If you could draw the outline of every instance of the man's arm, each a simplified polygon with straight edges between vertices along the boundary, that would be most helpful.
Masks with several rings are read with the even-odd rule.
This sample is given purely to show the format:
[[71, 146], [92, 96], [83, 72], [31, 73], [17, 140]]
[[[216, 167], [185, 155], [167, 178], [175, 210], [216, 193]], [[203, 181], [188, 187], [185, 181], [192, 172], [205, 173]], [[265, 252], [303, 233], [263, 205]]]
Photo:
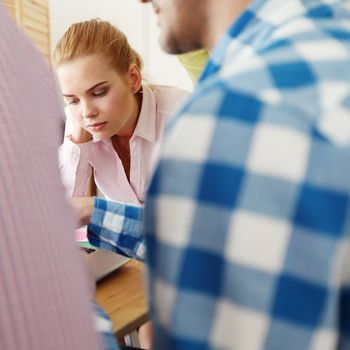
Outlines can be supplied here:
[[[112, 201], [97, 197], [92, 198], [92, 207], [90, 220], [88, 223], [88, 239], [92, 245], [143, 261], [145, 258], [145, 242], [142, 219], [143, 215], [143, 207], [134, 206]], [[85, 223], [89, 210], [88, 208], [82, 209], [82, 214], [85, 218]], [[91, 200], [88, 199], [89, 205], [91, 205]]]

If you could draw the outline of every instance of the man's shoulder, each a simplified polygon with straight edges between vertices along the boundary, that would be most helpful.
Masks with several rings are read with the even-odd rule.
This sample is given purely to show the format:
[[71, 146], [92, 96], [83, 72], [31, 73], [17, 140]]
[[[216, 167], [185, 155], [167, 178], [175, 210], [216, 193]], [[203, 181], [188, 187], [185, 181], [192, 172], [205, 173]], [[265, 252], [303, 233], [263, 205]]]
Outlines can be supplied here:
[[[252, 28], [246, 30], [245, 34], [230, 40], [227, 44], [225, 51], [225, 58], [219, 74], [227, 79], [241, 77], [246, 79], [245, 74], [265, 72], [273, 77], [277, 75], [286, 75], [290, 73], [300, 73], [297, 75], [310, 75], [310, 71], [306, 71], [308, 67], [314, 70], [314, 74], [320, 79], [327, 74], [329, 67], [339, 73], [342, 69], [339, 64], [350, 64], [350, 8], [338, 0], [339, 5], [334, 4], [325, 6], [308, 5], [310, 8], [291, 17], [287, 20], [277, 24], [273, 23], [268, 24], [263, 21]], [[261, 88], [260, 84], [267, 81], [256, 79], [252, 83], [253, 87]], [[320, 64], [327, 65], [326, 69], [322, 68]], [[269, 84], [275, 84], [272, 78]]]
[[251, 126], [259, 119], [263, 107], [263, 102], [256, 96], [239, 89], [232, 88], [224, 78], [219, 75], [214, 75], [200, 83], [183, 107], [180, 112], [180, 119], [183, 121], [195, 120], [199, 121], [200, 119], [210, 121], [214, 125], [226, 125], [228, 120], [235, 121], [242, 120], [247, 120]]

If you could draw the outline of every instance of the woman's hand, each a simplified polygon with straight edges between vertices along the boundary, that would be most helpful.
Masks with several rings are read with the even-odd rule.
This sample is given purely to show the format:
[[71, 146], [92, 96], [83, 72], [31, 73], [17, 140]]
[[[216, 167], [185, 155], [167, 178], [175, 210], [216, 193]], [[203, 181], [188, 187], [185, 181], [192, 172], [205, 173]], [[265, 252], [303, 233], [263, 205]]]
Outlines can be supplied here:
[[83, 143], [85, 143], [91, 140], [92, 139], [92, 135], [80, 125], [77, 121], [73, 120], [72, 119], [73, 125], [71, 137], [71, 141], [78, 144]]
[[91, 215], [93, 210], [94, 197], [74, 197], [70, 199], [70, 203], [80, 223], [80, 225], [88, 225], [90, 220]]
[[80, 125], [80, 124], [73, 116], [73, 115], [69, 109], [66, 105], [65, 112], [66, 116], [66, 120], [65, 135], [69, 137], [71, 141], [78, 144], [81, 143], [85, 143], [91, 140], [92, 139], [92, 135]]

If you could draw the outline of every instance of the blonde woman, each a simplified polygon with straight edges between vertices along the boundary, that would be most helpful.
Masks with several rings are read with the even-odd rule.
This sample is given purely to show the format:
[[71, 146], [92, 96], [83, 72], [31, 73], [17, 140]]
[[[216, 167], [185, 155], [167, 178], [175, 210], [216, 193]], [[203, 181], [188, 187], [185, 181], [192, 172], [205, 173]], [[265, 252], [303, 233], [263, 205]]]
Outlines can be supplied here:
[[[124, 34], [108, 22], [96, 19], [71, 25], [58, 43], [54, 53], [54, 62], [59, 82], [66, 105], [67, 123], [64, 141], [59, 151], [61, 172], [68, 196], [85, 196], [92, 173], [99, 190], [109, 199], [130, 204], [142, 205], [145, 199], [145, 195], [154, 168], [156, 164], [165, 124], [188, 94], [186, 91], [173, 87], [151, 85], [143, 83], [141, 74], [142, 64], [141, 58], [130, 46]], [[145, 326], [140, 332], [141, 346], [146, 349], [151, 348], [151, 333], [150, 326]]]
[[170, 116], [187, 96], [187, 92], [176, 87], [158, 86], [143, 83], [141, 74], [142, 64], [141, 58], [130, 46], [124, 34], [107, 22], [99, 20], [91, 20], [85, 22], [73, 24], [67, 31], [58, 43], [54, 53], [54, 60], [59, 82], [66, 105], [68, 120], [65, 140], [60, 149], [60, 164], [65, 185], [69, 196], [85, 196], [89, 177], [94, 172], [95, 181], [99, 189], [107, 198], [133, 204], [142, 204], [154, 166], [157, 161], [160, 144], [165, 124]]

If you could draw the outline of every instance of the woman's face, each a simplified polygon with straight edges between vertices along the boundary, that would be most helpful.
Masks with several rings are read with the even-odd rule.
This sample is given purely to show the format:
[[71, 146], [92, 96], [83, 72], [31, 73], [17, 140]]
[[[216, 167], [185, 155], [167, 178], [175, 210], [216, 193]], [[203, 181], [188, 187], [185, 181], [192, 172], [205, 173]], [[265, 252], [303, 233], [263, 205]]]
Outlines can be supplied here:
[[139, 90], [141, 78], [138, 68], [134, 66], [130, 66], [129, 71], [123, 75], [119, 73], [107, 63], [106, 59], [99, 55], [90, 55], [84, 57], [75, 59], [58, 67], [57, 72], [58, 78], [66, 105], [74, 119], [83, 128], [92, 134], [93, 138], [99, 140], [109, 138], [115, 135], [122, 136], [131, 136], [135, 128], [137, 121], [139, 112], [139, 108], [135, 94]]

